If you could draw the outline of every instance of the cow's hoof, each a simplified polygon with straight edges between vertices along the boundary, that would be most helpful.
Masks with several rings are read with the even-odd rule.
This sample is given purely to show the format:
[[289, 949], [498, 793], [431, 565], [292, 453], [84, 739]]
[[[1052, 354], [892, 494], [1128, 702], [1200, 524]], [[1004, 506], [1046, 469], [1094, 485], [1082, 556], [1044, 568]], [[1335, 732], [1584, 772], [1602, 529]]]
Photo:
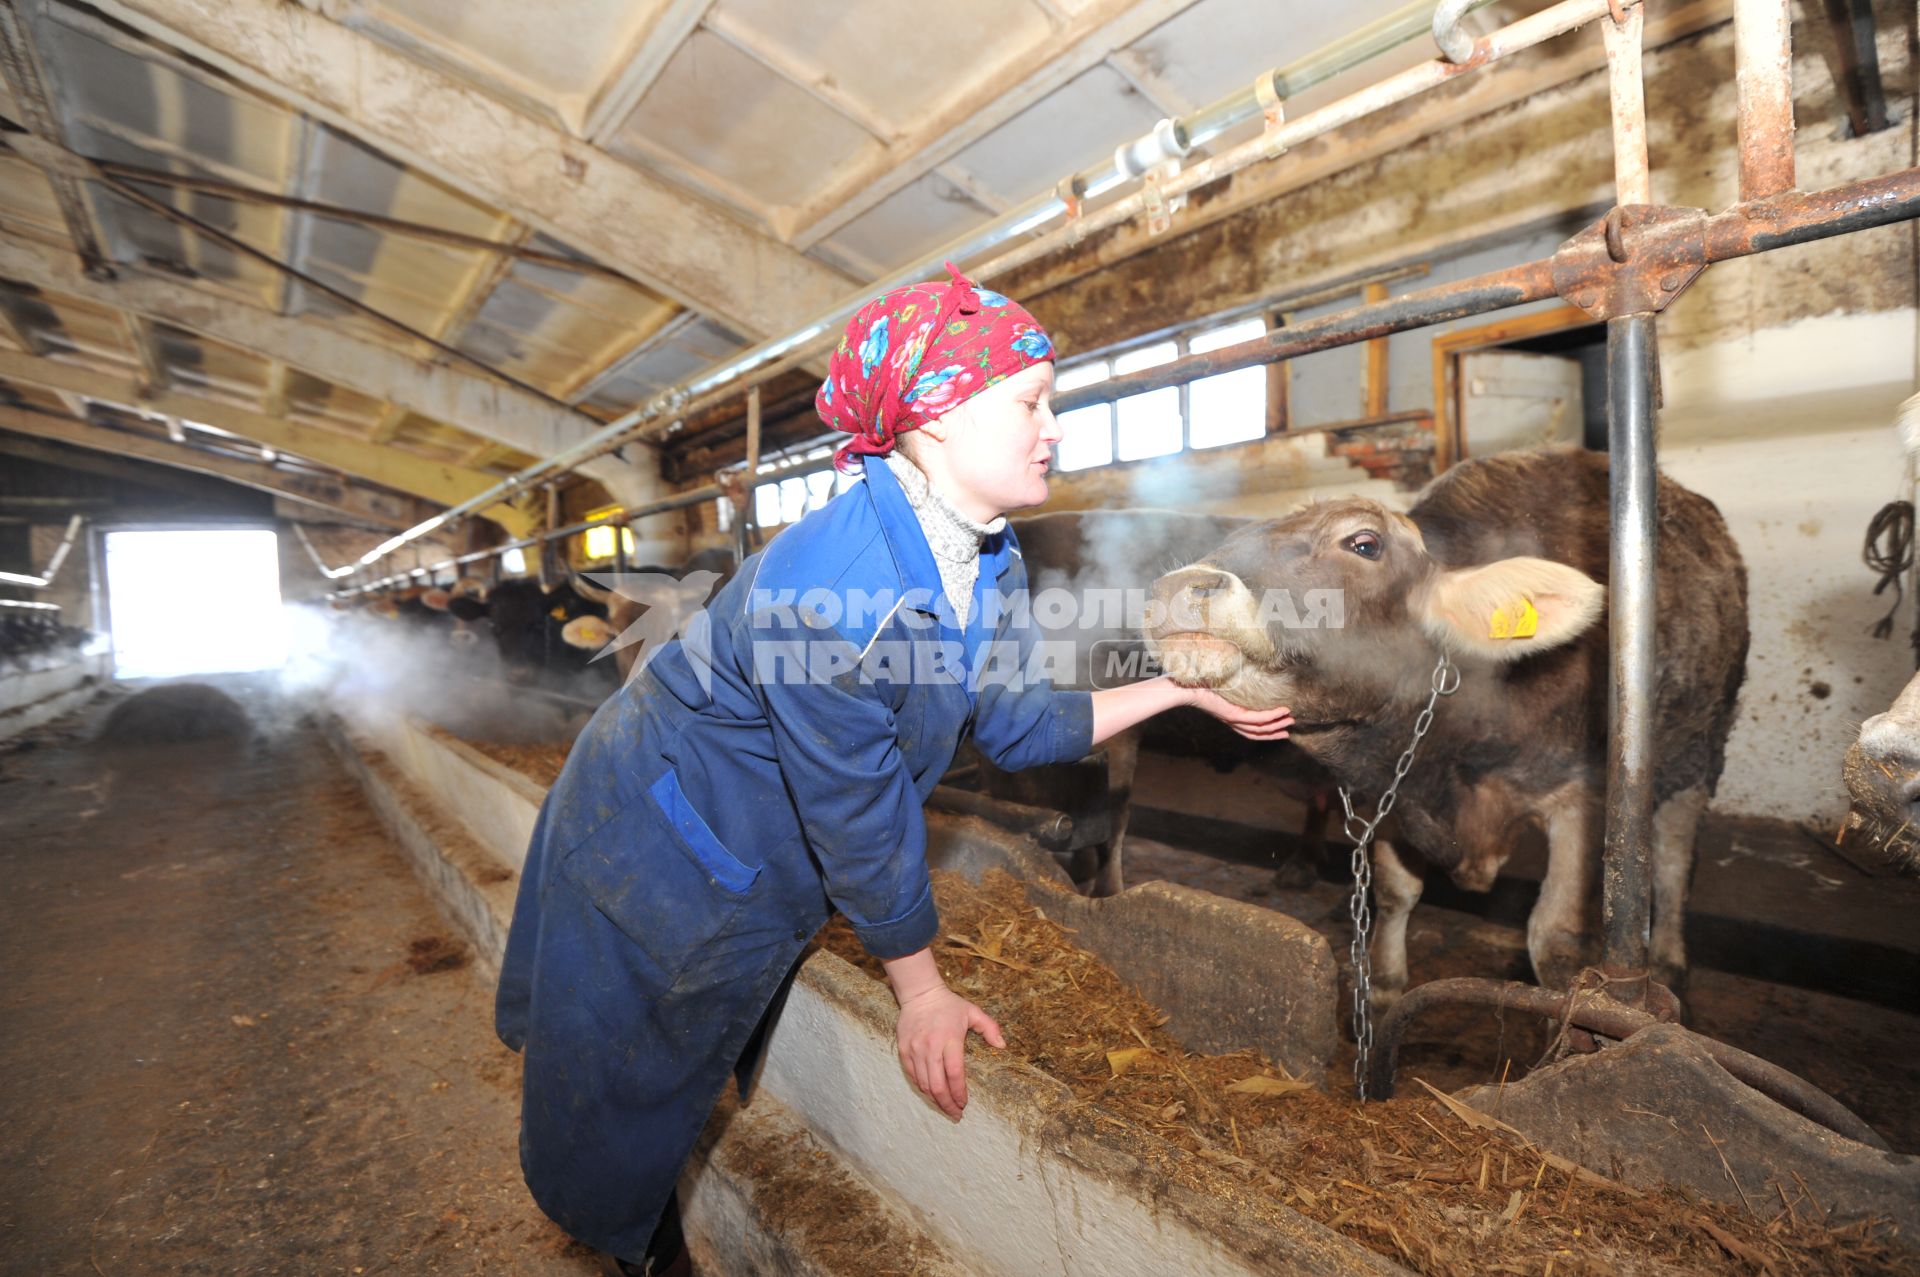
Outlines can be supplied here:
[[1587, 947], [1577, 935], [1551, 936], [1531, 954], [1535, 975], [1542, 988], [1565, 989], [1570, 987], [1582, 969], [1588, 966]]
[[1386, 1014], [1400, 1001], [1405, 991], [1405, 981], [1385, 982], [1376, 979], [1371, 985], [1371, 995], [1369, 1005], [1372, 1015], [1377, 1018]]
[[1304, 854], [1296, 854], [1280, 863], [1274, 874], [1273, 886], [1279, 890], [1298, 891], [1310, 889], [1318, 882], [1317, 866], [1312, 859]]

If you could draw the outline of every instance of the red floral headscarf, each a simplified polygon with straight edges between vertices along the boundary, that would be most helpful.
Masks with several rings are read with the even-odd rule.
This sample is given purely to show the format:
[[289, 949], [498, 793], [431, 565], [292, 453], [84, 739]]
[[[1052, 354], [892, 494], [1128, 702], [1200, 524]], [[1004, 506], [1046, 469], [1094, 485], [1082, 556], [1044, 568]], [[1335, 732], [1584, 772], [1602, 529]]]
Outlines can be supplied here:
[[982, 390], [1023, 369], [1055, 358], [1051, 339], [1026, 310], [999, 293], [978, 287], [949, 262], [950, 281], [907, 285], [876, 298], [856, 313], [829, 362], [829, 374], [816, 397], [816, 411], [825, 423], [854, 437], [836, 452], [836, 463], [844, 467], [851, 456], [888, 453], [900, 433], [933, 421]]

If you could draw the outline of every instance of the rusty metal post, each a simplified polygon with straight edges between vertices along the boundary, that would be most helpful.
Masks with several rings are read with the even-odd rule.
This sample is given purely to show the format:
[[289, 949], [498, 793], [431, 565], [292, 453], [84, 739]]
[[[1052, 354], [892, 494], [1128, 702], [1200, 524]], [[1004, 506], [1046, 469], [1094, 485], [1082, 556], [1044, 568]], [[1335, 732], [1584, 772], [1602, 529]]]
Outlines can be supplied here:
[[1613, 143], [1616, 173], [1616, 204], [1620, 206], [1652, 204], [1642, 65], [1644, 6], [1635, 6], [1618, 22], [1606, 17], [1599, 20], [1608, 60]]
[[752, 517], [762, 441], [762, 388], [756, 384], [749, 392], [747, 399], [745, 446], [745, 467], [740, 487], [740, 507], [734, 511], [734, 558], [737, 566], [752, 552], [748, 520]]
[[1606, 827], [1603, 863], [1603, 968], [1610, 977], [1627, 977], [1616, 996], [1634, 1006], [1644, 1002], [1647, 966], [1651, 915], [1650, 859], [1653, 807], [1653, 722], [1656, 649], [1654, 633], [1657, 511], [1653, 385], [1655, 318], [1643, 312], [1608, 320], [1608, 407], [1612, 536], [1609, 569], [1611, 679], [1609, 714]]
[[1794, 127], [1792, 101], [1790, 0], [1735, 0], [1734, 11], [1738, 132], [1740, 156], [1740, 200], [1744, 202], [1766, 198], [1795, 188]]
[[1878, 61], [1871, 0], [1825, 0], [1825, 9], [1832, 27], [1835, 46], [1835, 78], [1853, 136], [1860, 136], [1886, 128], [1889, 122], [1884, 87]]

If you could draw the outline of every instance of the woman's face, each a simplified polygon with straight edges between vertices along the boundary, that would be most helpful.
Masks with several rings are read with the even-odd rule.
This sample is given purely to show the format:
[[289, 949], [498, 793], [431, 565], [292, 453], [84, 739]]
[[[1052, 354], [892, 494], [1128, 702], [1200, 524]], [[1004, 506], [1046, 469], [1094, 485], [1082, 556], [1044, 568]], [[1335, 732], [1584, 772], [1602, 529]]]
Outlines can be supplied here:
[[978, 393], [925, 429], [940, 440], [945, 473], [944, 495], [969, 517], [985, 524], [1003, 513], [1043, 503], [1048, 495], [1047, 477], [1053, 446], [1063, 434], [1050, 406], [1054, 369], [1051, 361], [1033, 365]]

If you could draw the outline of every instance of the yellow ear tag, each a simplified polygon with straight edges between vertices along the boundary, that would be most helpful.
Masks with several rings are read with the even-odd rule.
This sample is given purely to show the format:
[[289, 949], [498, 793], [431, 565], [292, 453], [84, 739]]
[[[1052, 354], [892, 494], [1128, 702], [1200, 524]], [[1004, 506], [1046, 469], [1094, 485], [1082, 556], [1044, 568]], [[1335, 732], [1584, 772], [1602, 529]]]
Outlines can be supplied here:
[[1496, 639], [1530, 638], [1537, 634], [1538, 613], [1531, 600], [1523, 598], [1517, 611], [1506, 607], [1496, 609], [1491, 616], [1489, 626], [1489, 638]]
[[550, 610], [549, 614], [552, 619], [561, 620], [567, 620], [567, 615], [565, 605], [557, 605]]

